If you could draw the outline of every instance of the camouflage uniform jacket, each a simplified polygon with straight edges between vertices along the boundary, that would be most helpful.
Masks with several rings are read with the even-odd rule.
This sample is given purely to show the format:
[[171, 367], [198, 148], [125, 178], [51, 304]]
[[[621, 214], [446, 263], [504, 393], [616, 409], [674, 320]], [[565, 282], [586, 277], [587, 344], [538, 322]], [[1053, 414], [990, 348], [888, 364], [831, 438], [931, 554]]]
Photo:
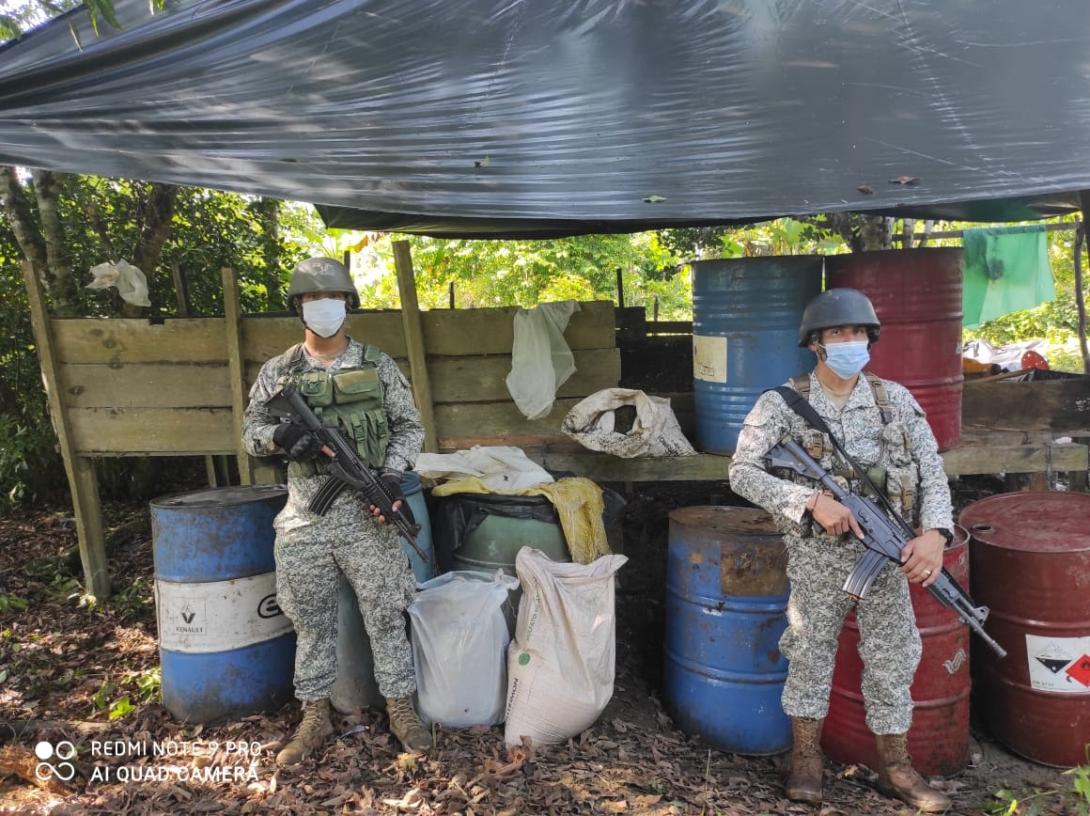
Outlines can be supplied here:
[[[384, 405], [390, 433], [384, 466], [400, 472], [411, 468], [422, 448], [424, 429], [407, 381], [391, 358], [381, 352], [378, 364], [378, 375], [384, 389]], [[273, 441], [273, 433], [280, 420], [264, 410], [264, 404], [281, 386], [281, 379], [287, 374], [297, 347], [293, 347], [263, 365], [250, 393], [249, 403], [245, 412], [242, 433], [244, 444], [248, 452], [256, 456], [278, 455], [283, 453]], [[287, 505], [275, 521], [277, 529], [283, 531], [315, 524], [320, 518], [306, 510], [306, 505], [327, 477], [320, 475], [306, 477], [290, 476], [288, 480], [289, 494]], [[364, 345], [350, 338], [348, 348], [328, 366], [321, 365], [304, 351], [297, 372], [325, 369], [331, 372], [363, 365]], [[346, 490], [336, 501], [322, 521], [326, 528], [338, 528], [347, 523], [359, 524], [361, 506], [355, 496]]]
[[[849, 453], [864, 469], [879, 464], [888, 468], [891, 476], [910, 468], [919, 496], [911, 501], [908, 521], [922, 529], [953, 528], [950, 492], [936, 441], [921, 407], [905, 387], [893, 382], [884, 381], [892, 416], [890, 424], [884, 426], [871, 384], [861, 375], [842, 410], [836, 408], [826, 396], [814, 372], [810, 374], [810, 403]], [[785, 478], [767, 472], [764, 457], [786, 434], [808, 447], [820, 434], [789, 408], [781, 396], [772, 391], [762, 394], [746, 418], [730, 468], [730, 483], [733, 491], [769, 511], [791, 544], [805, 538], [834, 544], [838, 539], [827, 534], [807, 516], [805, 508], [817, 484]], [[829, 472], [855, 478], [827, 443], [819, 461]], [[849, 482], [855, 493], [856, 484]]]

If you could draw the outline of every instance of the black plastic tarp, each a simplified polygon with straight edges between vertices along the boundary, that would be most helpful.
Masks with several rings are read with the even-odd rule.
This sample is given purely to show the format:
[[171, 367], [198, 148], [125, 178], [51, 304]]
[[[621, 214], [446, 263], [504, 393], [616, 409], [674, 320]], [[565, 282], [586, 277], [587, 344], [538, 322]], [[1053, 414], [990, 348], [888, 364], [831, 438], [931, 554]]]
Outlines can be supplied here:
[[1064, 211], [1090, 182], [1090, 4], [1083, 0], [570, 0], [561, 3], [524, 0], [207, 0], [149, 19], [136, 13], [147, 1], [120, 0], [126, 29], [99, 39], [85, 31], [78, 51], [61, 19], [0, 51], [0, 162], [195, 185], [316, 202], [330, 224], [446, 235], [542, 236], [678, 225], [745, 222], [783, 215], [851, 210], [1006, 221]]

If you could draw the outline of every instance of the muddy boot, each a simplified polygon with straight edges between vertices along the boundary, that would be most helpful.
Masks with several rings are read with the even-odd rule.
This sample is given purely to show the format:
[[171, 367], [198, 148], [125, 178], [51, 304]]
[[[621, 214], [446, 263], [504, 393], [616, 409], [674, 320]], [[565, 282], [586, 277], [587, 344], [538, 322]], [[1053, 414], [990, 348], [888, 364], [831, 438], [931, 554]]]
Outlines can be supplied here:
[[277, 755], [276, 763], [280, 768], [297, 764], [311, 754], [334, 731], [330, 719], [330, 701], [326, 699], [303, 703], [303, 718], [292, 739]]
[[793, 746], [786, 786], [786, 795], [791, 801], [818, 804], [822, 802], [823, 788], [823, 755], [819, 745], [823, 719], [793, 718], [792, 717]]
[[912, 766], [910, 757], [907, 751], [907, 742], [905, 733], [895, 735], [880, 735], [876, 737], [881, 766], [879, 770], [878, 788], [884, 795], [899, 799], [920, 811], [928, 813], [936, 813], [945, 811], [951, 807], [951, 800], [944, 794], [930, 787], [917, 771]]
[[432, 746], [432, 740], [429, 731], [424, 727], [413, 706], [411, 697], [386, 698], [391, 733], [402, 743], [407, 752], [428, 751]]

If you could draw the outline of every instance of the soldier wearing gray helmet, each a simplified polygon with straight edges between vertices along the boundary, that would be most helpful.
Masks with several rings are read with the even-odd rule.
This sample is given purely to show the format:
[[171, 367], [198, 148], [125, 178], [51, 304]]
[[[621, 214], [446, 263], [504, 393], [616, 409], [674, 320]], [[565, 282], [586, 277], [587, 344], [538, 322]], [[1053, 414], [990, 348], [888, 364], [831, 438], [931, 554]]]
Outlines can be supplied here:
[[[804, 311], [798, 342], [818, 356], [815, 371], [787, 383], [806, 398], [847, 451], [889, 497], [894, 507], [919, 533], [902, 551], [902, 566], [887, 565], [865, 597], [854, 605], [861, 636], [859, 650], [864, 663], [862, 686], [868, 727], [876, 735], [880, 758], [879, 789], [925, 812], [940, 812], [951, 806], [947, 796], [931, 788], [913, 768], [905, 743], [913, 712], [910, 688], [922, 652], [907, 583], [931, 585], [941, 572], [944, 547], [952, 540], [952, 501], [936, 440], [918, 403], [904, 387], [862, 371], [869, 359], [869, 347], [879, 339], [880, 324], [869, 298], [854, 289], [831, 289], [815, 297]], [[822, 800], [823, 757], [818, 743], [828, 706], [839, 633], [854, 600], [841, 588], [864, 547], [855, 536], [863, 534], [850, 510], [809, 480], [790, 471], [769, 472], [764, 458], [785, 436], [796, 440], [851, 492], [862, 493], [862, 480], [835, 452], [829, 438], [797, 415], [777, 392], [764, 392], [747, 416], [730, 469], [732, 490], [772, 513], [784, 535], [791, 586], [787, 628], [779, 644], [790, 665], [781, 702], [792, 721], [793, 745], [786, 788], [789, 799], [817, 804]]]
[[258, 456], [281, 454], [288, 458], [288, 503], [276, 519], [277, 601], [293, 623], [298, 636], [294, 688], [303, 705], [303, 719], [291, 742], [277, 755], [277, 765], [294, 765], [309, 755], [332, 733], [330, 696], [336, 676], [337, 589], [340, 572], [352, 583], [374, 652], [375, 677], [387, 704], [391, 730], [408, 751], [431, 748], [431, 738], [414, 711], [415, 674], [403, 616], [415, 592], [415, 579], [395, 531], [373, 507], [368, 510], [350, 490], [342, 494], [322, 517], [308, 511], [307, 504], [327, 477], [323, 460], [331, 452], [301, 426], [281, 421], [264, 408], [269, 398], [287, 383], [296, 387], [324, 424], [342, 428], [363, 460], [378, 470], [389, 493], [402, 502], [401, 474], [412, 466], [421, 449], [424, 429], [406, 380], [390, 357], [375, 347], [351, 339], [345, 332], [346, 309], [359, 307], [358, 295], [345, 266], [329, 258], [310, 258], [294, 269], [287, 295], [290, 310], [301, 316], [305, 340], [264, 364], [251, 391], [242, 433], [247, 451]]

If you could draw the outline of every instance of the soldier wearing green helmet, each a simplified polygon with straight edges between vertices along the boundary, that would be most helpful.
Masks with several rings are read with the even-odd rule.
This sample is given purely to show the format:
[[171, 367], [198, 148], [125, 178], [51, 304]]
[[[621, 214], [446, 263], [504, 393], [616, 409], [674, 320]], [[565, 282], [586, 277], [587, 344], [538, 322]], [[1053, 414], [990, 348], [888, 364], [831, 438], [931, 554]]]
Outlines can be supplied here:
[[332, 733], [330, 698], [336, 676], [336, 623], [339, 574], [343, 574], [354, 589], [373, 649], [375, 678], [386, 701], [391, 730], [409, 751], [430, 749], [433, 740], [414, 710], [415, 675], [411, 650], [406, 636], [404, 613], [415, 594], [415, 579], [395, 532], [374, 507], [367, 508], [352, 491], [345, 491], [322, 517], [309, 512], [307, 504], [326, 479], [328, 450], [302, 426], [281, 421], [266, 410], [265, 403], [287, 383], [296, 387], [324, 424], [341, 428], [366, 463], [378, 471], [389, 493], [402, 502], [402, 473], [413, 465], [423, 445], [423, 426], [407, 382], [392, 359], [376, 347], [358, 342], [346, 334], [347, 309], [358, 308], [359, 298], [345, 265], [330, 258], [309, 258], [294, 269], [287, 294], [289, 308], [302, 319], [305, 339], [264, 364], [251, 390], [242, 433], [246, 449], [255, 456], [284, 455], [288, 460], [288, 502], [276, 519], [277, 600], [298, 634], [294, 686], [303, 707], [303, 718], [293, 738], [277, 756], [278, 766], [296, 765], [308, 756]]
[[803, 311], [798, 344], [816, 353], [816, 369], [785, 384], [807, 400], [847, 452], [888, 497], [894, 509], [920, 533], [902, 550], [902, 568], [886, 565], [865, 597], [856, 603], [842, 587], [863, 550], [862, 532], [851, 511], [805, 476], [769, 468], [764, 457], [786, 436], [797, 441], [848, 490], [861, 494], [864, 480], [838, 455], [828, 436], [795, 413], [777, 391], [764, 392], [747, 416], [729, 471], [733, 491], [769, 511], [784, 535], [791, 586], [786, 628], [779, 648], [790, 663], [781, 702], [792, 723], [793, 747], [786, 787], [789, 799], [819, 805], [823, 796], [823, 762], [819, 741], [828, 706], [838, 639], [845, 615], [854, 605], [861, 637], [859, 651], [864, 663], [862, 686], [867, 724], [876, 737], [879, 756], [879, 789], [925, 812], [942, 812], [951, 805], [947, 796], [929, 786], [913, 767], [905, 745], [913, 709], [910, 689], [922, 651], [909, 592], [909, 582], [930, 586], [941, 573], [944, 547], [952, 540], [953, 519], [950, 493], [937, 443], [918, 403], [903, 386], [863, 371], [871, 346], [879, 340], [881, 325], [870, 299], [856, 289], [838, 288], [818, 294]]

